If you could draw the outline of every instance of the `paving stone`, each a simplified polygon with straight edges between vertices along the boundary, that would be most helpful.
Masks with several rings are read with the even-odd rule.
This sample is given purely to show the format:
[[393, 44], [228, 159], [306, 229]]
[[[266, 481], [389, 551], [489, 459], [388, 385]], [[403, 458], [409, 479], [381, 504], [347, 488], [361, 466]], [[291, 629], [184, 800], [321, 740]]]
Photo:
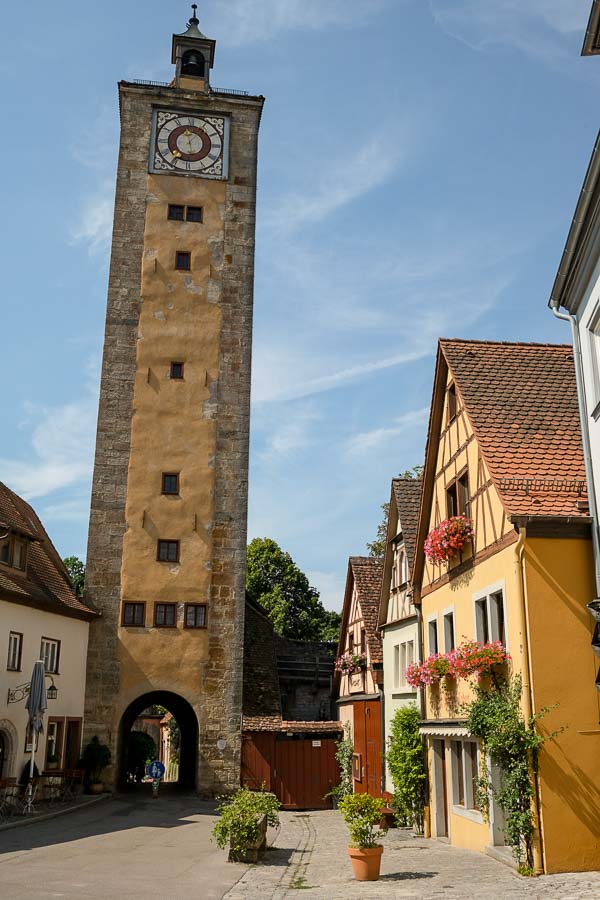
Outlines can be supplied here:
[[420, 898], [426, 900], [445, 898], [486, 897], [495, 900], [559, 900], [577, 900], [600, 897], [600, 873], [576, 873], [527, 879], [520, 877], [509, 867], [485, 855], [452, 847], [446, 843], [414, 837], [407, 829], [393, 829], [385, 837], [380, 881], [372, 883], [359, 883], [354, 880], [347, 852], [347, 831], [340, 814], [334, 810], [306, 813], [283, 812], [280, 831], [273, 837], [273, 847], [266, 853], [263, 863], [248, 870], [231, 890], [225, 894], [225, 900], [280, 900], [299, 896], [319, 900], [384, 900], [388, 898]]

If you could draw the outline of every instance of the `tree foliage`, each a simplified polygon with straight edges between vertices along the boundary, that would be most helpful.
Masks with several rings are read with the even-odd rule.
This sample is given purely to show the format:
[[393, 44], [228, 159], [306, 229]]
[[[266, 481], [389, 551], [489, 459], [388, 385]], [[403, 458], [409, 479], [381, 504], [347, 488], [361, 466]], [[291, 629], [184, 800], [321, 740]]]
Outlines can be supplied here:
[[142, 780], [145, 774], [146, 765], [151, 762], [156, 758], [156, 745], [150, 735], [142, 731], [132, 730], [127, 737], [126, 752], [126, 772], [130, 779], [139, 782]]
[[85, 565], [77, 556], [70, 556], [62, 560], [67, 569], [70, 579], [76, 594], [79, 598], [82, 596], [84, 591], [85, 571]]
[[324, 609], [318, 591], [310, 585], [307, 577], [296, 565], [289, 553], [283, 551], [275, 541], [269, 538], [254, 538], [247, 548], [247, 565], [246, 588], [249, 597], [264, 608], [277, 633], [287, 638], [299, 640], [337, 640], [340, 626], [340, 614]]
[[421, 827], [425, 800], [424, 789], [426, 776], [422, 741], [419, 731], [420, 715], [415, 705], [397, 709], [392, 721], [387, 753], [387, 761], [394, 785], [394, 795], [393, 806], [397, 817], [403, 825]]

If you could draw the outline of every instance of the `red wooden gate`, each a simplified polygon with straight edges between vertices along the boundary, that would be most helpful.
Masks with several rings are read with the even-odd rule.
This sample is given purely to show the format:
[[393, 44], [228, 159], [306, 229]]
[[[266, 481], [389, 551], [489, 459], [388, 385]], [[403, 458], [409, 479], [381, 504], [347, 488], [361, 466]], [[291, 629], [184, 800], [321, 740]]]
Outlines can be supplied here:
[[275, 793], [285, 809], [323, 809], [331, 807], [331, 798], [324, 797], [339, 781], [339, 767], [335, 758], [336, 747], [334, 738], [314, 738], [288, 739], [280, 735], [257, 733], [244, 734], [242, 748], [242, 784], [253, 789], [258, 789], [263, 784]]

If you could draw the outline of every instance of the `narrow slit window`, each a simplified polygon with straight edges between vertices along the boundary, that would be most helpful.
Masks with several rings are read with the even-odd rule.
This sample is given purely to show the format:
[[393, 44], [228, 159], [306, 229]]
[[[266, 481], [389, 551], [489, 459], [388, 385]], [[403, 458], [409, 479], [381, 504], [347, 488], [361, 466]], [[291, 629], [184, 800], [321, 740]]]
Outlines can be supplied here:
[[454, 383], [448, 387], [447, 394], [447, 422], [450, 423], [456, 418], [457, 410], [457, 404], [456, 389]]
[[436, 654], [439, 652], [438, 637], [438, 628], [436, 620], [431, 620], [428, 624], [429, 654]]
[[170, 367], [170, 378], [176, 380], [182, 380], [184, 377], [184, 362], [171, 362]]

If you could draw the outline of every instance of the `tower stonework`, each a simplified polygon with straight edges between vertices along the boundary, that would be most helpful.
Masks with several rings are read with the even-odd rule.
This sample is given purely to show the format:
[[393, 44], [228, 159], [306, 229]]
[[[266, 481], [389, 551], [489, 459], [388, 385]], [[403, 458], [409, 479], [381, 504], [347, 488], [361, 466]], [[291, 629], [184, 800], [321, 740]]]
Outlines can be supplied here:
[[214, 43], [200, 33], [195, 13], [186, 32], [173, 38], [174, 81], [169, 85], [123, 82], [119, 84], [121, 132], [86, 574], [86, 597], [102, 615], [90, 630], [85, 713], [85, 740], [97, 734], [112, 750], [112, 763], [103, 780], [114, 785], [122, 778], [127, 734], [136, 717], [151, 704], [161, 704], [173, 713], [181, 728], [180, 780], [208, 796], [239, 786], [254, 251], [257, 144], [263, 98], [210, 88]]

